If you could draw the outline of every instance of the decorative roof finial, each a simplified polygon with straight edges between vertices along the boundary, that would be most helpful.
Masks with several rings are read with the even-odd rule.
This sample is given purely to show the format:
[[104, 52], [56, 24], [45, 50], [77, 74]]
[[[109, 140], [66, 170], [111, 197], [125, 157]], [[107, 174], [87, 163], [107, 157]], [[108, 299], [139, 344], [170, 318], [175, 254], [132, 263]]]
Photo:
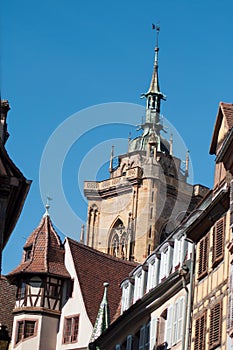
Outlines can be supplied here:
[[112, 145], [110, 157], [110, 161], [109, 170], [110, 174], [113, 170], [113, 165], [114, 151], [114, 145]]
[[152, 24], [152, 30], [156, 30], [156, 45], [154, 50], [155, 52], [155, 63], [159, 64], [158, 63], [158, 54], [159, 50], [158, 41], [160, 28], [159, 24]]
[[49, 202], [52, 201], [52, 198], [48, 196], [47, 197], [46, 196], [47, 200], [45, 207], [46, 210], [45, 211], [44, 217], [49, 216], [51, 216], [49, 214], [49, 210], [50, 206]]
[[80, 243], [84, 244], [84, 233], [85, 235], [84, 231], [84, 227], [85, 227], [83, 223], [81, 227], [80, 239]]

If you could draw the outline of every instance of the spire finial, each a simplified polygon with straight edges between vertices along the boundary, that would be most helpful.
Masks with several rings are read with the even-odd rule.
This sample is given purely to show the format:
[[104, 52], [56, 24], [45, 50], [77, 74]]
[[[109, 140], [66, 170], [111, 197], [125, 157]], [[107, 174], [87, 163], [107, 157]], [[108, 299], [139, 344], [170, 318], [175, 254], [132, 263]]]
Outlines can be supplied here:
[[49, 214], [49, 210], [50, 206], [49, 202], [52, 201], [52, 198], [48, 196], [46, 197], [47, 199], [45, 207], [45, 212], [44, 217], [47, 216], [51, 216]]
[[112, 145], [110, 157], [110, 161], [109, 170], [110, 174], [113, 170], [113, 165], [114, 151], [114, 145]]
[[152, 24], [152, 30], [156, 30], [156, 45], [154, 50], [155, 52], [155, 62], [157, 65], [158, 61], [158, 56], [159, 48], [158, 43], [160, 28], [159, 24], [157, 22], [156, 26], [155, 24]]
[[84, 244], [84, 240], [85, 230], [84, 231], [85, 226], [83, 223], [81, 227], [80, 239], [80, 243]]
[[185, 176], [188, 177], [189, 175], [189, 151], [188, 149], [186, 153], [185, 168]]

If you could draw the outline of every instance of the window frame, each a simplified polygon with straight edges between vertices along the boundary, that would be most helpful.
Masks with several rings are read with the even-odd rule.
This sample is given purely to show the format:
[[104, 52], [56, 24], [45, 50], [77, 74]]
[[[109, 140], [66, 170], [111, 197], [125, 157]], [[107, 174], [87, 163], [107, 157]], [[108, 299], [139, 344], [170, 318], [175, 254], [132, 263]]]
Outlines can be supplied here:
[[[64, 318], [63, 329], [62, 344], [69, 344], [76, 343], [78, 340], [79, 332], [80, 314], [75, 314], [77, 315], [73, 315], [65, 317]], [[69, 321], [71, 321], [70, 329], [68, 332], [67, 330]], [[77, 327], [76, 324], [76, 320], [77, 322]], [[70, 332], [69, 333], [69, 334], [66, 333]]]
[[[19, 344], [19, 343], [34, 337], [37, 336], [38, 320], [39, 319], [32, 319], [27, 318], [23, 319], [17, 320], [16, 324], [15, 343], [15, 344]], [[34, 327], [33, 328], [33, 333], [29, 335], [26, 334], [27, 326], [29, 323], [33, 323]], [[20, 336], [19, 335], [19, 326], [21, 327]]]

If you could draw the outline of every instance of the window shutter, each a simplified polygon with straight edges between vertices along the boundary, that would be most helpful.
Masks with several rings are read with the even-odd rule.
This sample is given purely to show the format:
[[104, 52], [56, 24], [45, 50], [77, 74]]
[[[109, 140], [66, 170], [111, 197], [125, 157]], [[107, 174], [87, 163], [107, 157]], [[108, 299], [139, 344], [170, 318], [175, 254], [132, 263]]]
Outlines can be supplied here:
[[184, 261], [188, 260], [188, 244], [187, 240], [183, 237], [182, 238], [182, 242], [181, 253], [181, 257], [180, 264], [183, 265]]
[[212, 349], [221, 344], [221, 334], [222, 314], [222, 310], [221, 303], [219, 303], [210, 309], [210, 332], [209, 339], [210, 349]]
[[154, 263], [153, 261], [149, 263], [148, 270], [148, 274], [147, 287], [146, 291], [149, 292], [152, 288], [152, 280]]
[[172, 269], [173, 253], [173, 247], [169, 245], [168, 250], [166, 256], [167, 254], [167, 258], [166, 261], [167, 259], [166, 270], [166, 276], [167, 278], [170, 274]]
[[139, 350], [144, 350], [145, 336], [145, 326], [143, 326], [140, 330], [139, 346]]
[[179, 265], [180, 261], [179, 257], [180, 245], [180, 241], [181, 240], [175, 239], [174, 245], [174, 249], [173, 264], [173, 271], [177, 270], [176, 269]]
[[183, 331], [183, 322], [185, 311], [185, 298], [183, 297], [182, 296], [179, 300], [178, 314], [177, 325], [177, 341], [180, 341], [182, 339]]
[[160, 269], [159, 280], [160, 283], [165, 276], [165, 268], [166, 260], [165, 262], [166, 256], [164, 252], [162, 252], [161, 255]]
[[127, 341], [126, 350], [133, 350], [133, 336], [132, 335], [128, 335], [127, 337]]
[[208, 234], [200, 240], [199, 247], [199, 258], [198, 273], [198, 277], [199, 279], [203, 277], [207, 274], [208, 270], [208, 252], [209, 240], [209, 236]]
[[224, 217], [219, 220], [216, 223], [213, 228], [213, 257], [212, 261], [214, 266], [215, 266], [221, 261], [222, 261], [224, 253], [224, 249], [225, 229], [225, 219]]
[[166, 324], [165, 335], [165, 340], [167, 343], [167, 348], [170, 348], [172, 344], [172, 331], [173, 315], [173, 305], [171, 305], [168, 307], [167, 316]]
[[145, 327], [145, 331], [144, 346], [144, 350], [149, 350], [150, 342], [150, 321]]
[[158, 320], [159, 319], [155, 318], [151, 320], [150, 327], [150, 346], [149, 350], [155, 350], [156, 348], [156, 340], [157, 334]]
[[206, 311], [201, 317], [196, 320], [195, 325], [195, 333], [194, 346], [194, 350], [205, 350], [206, 328]]

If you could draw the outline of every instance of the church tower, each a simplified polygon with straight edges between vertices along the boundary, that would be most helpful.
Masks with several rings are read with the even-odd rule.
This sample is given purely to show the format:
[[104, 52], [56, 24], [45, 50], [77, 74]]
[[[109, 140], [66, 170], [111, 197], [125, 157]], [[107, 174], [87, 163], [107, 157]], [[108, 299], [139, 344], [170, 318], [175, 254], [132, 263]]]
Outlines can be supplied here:
[[39, 225], [31, 234], [28, 238], [24, 247], [22, 262], [7, 276], [11, 283], [16, 285], [17, 291], [15, 306], [13, 313], [14, 319], [13, 323], [12, 342], [12, 349], [21, 349], [54, 350], [56, 347], [57, 335], [62, 307], [67, 300], [71, 278], [64, 264], [64, 257], [65, 251], [60, 239], [53, 227], [52, 223], [50, 219], [47, 206], [46, 211]]
[[124, 259], [142, 262], [170, 233], [186, 214], [187, 209], [191, 210], [207, 191], [205, 187], [199, 185], [194, 186], [187, 183], [188, 173], [188, 152], [186, 159], [186, 170], [181, 170], [181, 160], [173, 155], [172, 140], [168, 141], [161, 134], [163, 127], [160, 113], [161, 103], [166, 97], [160, 90], [158, 72], [158, 55], [159, 49], [158, 44], [159, 26], [153, 27], [156, 31], [156, 41], [154, 65], [151, 82], [148, 91], [141, 96], [146, 97], [146, 111], [145, 120], [141, 126], [141, 135], [129, 141], [128, 153], [118, 156], [118, 166], [114, 169], [113, 164], [114, 155], [112, 150], [109, 169], [110, 179], [98, 182], [86, 181], [84, 185], [84, 193], [88, 201], [88, 212], [86, 234], [86, 244], [96, 249]]

